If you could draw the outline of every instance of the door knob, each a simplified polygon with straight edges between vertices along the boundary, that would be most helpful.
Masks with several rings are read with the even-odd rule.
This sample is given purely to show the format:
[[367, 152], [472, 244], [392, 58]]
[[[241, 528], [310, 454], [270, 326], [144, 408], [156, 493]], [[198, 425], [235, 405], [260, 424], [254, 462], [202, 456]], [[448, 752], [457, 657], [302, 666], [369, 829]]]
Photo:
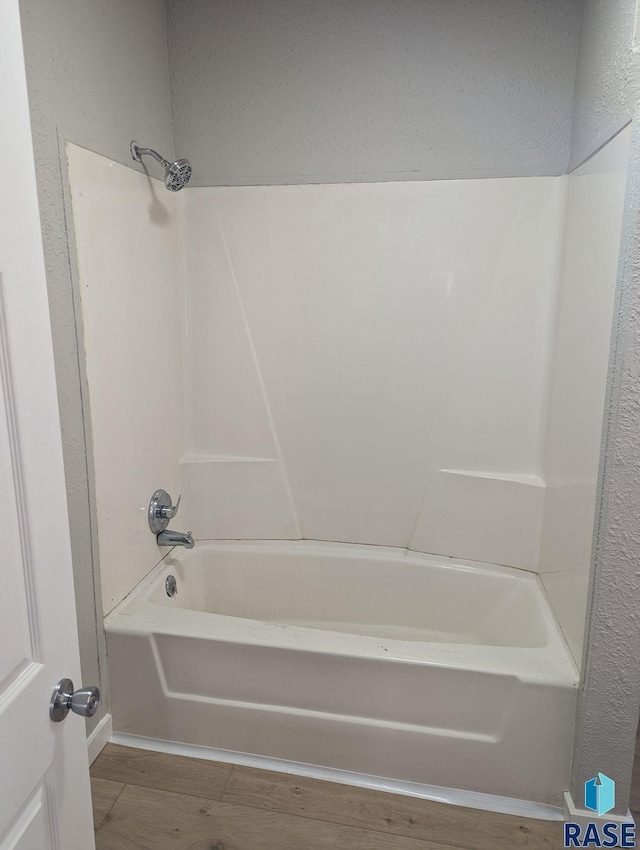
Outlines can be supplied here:
[[50, 717], [53, 722], [59, 722], [65, 719], [69, 711], [84, 717], [92, 717], [96, 712], [100, 704], [100, 690], [96, 687], [88, 687], [74, 691], [74, 686], [71, 680], [66, 678], [59, 681], [53, 692], [50, 705]]

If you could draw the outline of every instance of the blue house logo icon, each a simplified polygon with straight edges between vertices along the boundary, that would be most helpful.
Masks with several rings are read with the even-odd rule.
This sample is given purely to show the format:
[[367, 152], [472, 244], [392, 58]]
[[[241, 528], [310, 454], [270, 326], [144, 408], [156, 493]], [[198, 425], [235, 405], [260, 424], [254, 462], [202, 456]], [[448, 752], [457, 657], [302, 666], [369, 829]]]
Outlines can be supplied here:
[[585, 808], [597, 812], [598, 816], [601, 816], [612, 810], [615, 806], [615, 782], [604, 774], [598, 772], [597, 776], [585, 782]]

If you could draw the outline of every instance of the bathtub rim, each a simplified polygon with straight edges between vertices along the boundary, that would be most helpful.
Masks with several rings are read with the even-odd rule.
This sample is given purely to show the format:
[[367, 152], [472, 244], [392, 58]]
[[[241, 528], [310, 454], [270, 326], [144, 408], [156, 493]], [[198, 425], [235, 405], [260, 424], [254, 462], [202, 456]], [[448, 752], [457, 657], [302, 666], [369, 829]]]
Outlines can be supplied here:
[[152, 603], [148, 597], [171, 571], [176, 561], [190, 560], [194, 554], [173, 548], [104, 619], [107, 633], [152, 635], [161, 634], [241, 644], [258, 644], [277, 648], [360, 658], [364, 657], [495, 674], [512, 676], [523, 682], [572, 688], [578, 688], [580, 675], [550, 605], [538, 574], [511, 567], [415, 552], [401, 548], [317, 541], [204, 541], [198, 541], [197, 553], [207, 550], [277, 554], [346, 555], [351, 558], [410, 563], [444, 569], [453, 567], [458, 570], [511, 576], [520, 581], [533, 584], [548, 640], [542, 647], [520, 647], [409, 641], [351, 634], [269, 622]]

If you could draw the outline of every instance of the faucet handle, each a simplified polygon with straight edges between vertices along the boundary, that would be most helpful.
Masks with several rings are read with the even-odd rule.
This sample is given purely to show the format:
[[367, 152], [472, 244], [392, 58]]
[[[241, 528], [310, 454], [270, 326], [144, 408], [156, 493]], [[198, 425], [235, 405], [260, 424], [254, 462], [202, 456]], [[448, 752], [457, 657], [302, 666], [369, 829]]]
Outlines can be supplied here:
[[164, 489], [159, 489], [154, 492], [149, 502], [148, 509], [148, 522], [150, 530], [155, 536], [166, 529], [170, 521], [178, 512], [181, 496], [178, 499], [177, 503], [173, 506], [171, 497]]
[[158, 507], [157, 512], [158, 516], [163, 519], [171, 519], [175, 517], [178, 512], [181, 499], [181, 495], [179, 495], [178, 499], [175, 505], [162, 505]]

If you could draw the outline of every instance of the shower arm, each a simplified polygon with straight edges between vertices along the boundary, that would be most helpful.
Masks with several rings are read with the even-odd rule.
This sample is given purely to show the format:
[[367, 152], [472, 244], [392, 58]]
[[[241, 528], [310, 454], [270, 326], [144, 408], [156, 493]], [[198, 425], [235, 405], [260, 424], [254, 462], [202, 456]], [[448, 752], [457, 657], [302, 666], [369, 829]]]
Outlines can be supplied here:
[[170, 162], [163, 157], [153, 149], [140, 147], [133, 142], [131, 144], [131, 152], [134, 160], [141, 162], [141, 157], [145, 155], [151, 156], [166, 168], [170, 166]]

